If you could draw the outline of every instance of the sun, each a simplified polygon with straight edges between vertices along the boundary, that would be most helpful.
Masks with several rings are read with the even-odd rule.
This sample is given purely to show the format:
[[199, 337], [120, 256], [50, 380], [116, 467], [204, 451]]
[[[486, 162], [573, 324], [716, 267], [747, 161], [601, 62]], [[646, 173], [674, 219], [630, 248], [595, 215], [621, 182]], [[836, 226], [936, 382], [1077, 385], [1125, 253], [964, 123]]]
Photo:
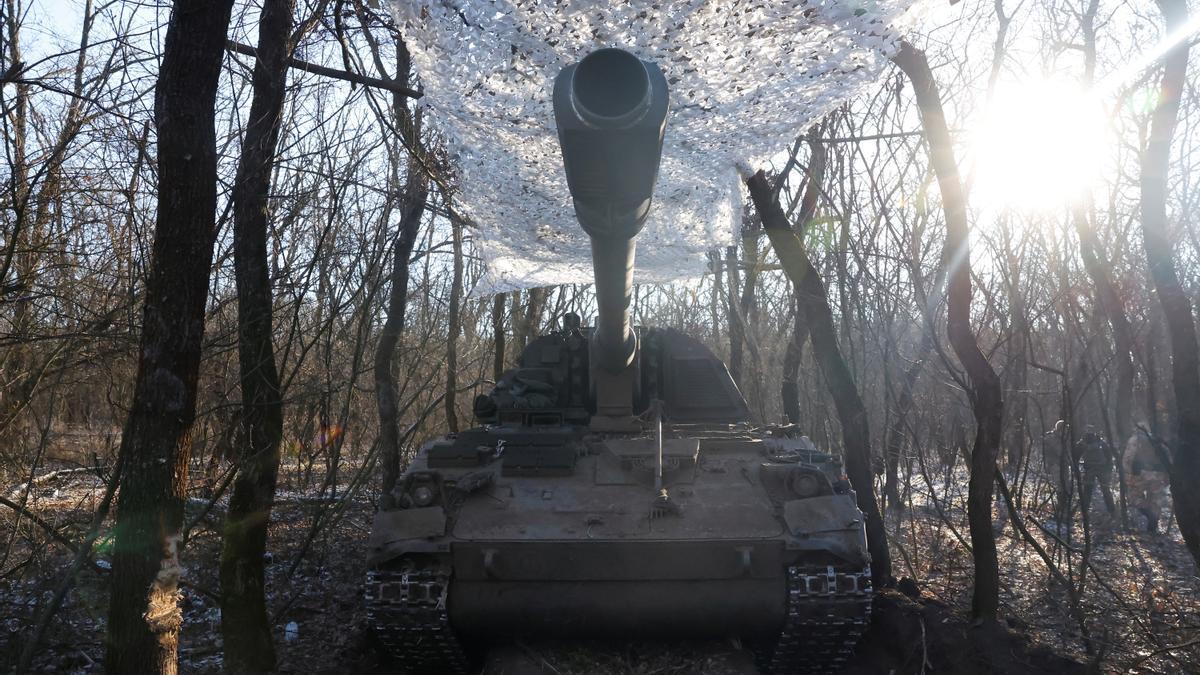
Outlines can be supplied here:
[[1064, 208], [1080, 197], [1098, 181], [1105, 158], [1109, 132], [1104, 109], [1099, 100], [1071, 81], [1041, 80], [1031, 82], [1000, 84], [975, 128], [970, 133], [969, 155], [973, 160], [972, 201], [982, 208], [1028, 212], [1051, 211]]

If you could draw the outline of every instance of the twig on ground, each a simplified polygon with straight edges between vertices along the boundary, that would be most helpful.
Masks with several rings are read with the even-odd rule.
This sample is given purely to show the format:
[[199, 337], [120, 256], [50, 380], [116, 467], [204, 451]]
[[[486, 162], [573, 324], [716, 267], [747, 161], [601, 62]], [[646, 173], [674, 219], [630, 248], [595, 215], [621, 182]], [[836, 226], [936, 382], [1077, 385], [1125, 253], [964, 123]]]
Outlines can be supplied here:
[[[72, 553], [79, 554], [79, 546], [61, 533], [53, 526], [29, 509], [4, 497], [0, 497], [0, 505], [6, 506], [23, 515], [43, 530], [57, 542]], [[107, 569], [101, 567], [89, 558], [88, 561], [95, 570], [102, 573], [107, 573]]]
[[560, 671], [553, 666], [549, 661], [545, 659], [542, 655], [531, 648], [523, 642], [517, 640], [516, 644], [519, 649], [527, 655], [535, 659], [545, 668], [551, 671], [557, 675], [562, 675]]
[[78, 547], [74, 561], [59, 583], [51, 600], [44, 608], [36, 623], [32, 634], [26, 643], [16, 669], [18, 673], [28, 673], [37, 648], [50, 622], [60, 607], [67, 593], [74, 584], [76, 576], [85, 563], [91, 562], [92, 547], [99, 535], [120, 481], [123, 462], [123, 457], [119, 455], [103, 498], [94, 515], [90, 531]]
[[83, 473], [96, 473], [96, 467], [79, 467], [75, 468], [56, 470], [34, 478], [28, 482], [19, 484], [8, 491], [7, 495], [10, 499], [14, 498], [22, 492], [33, 487], [40, 487], [45, 484], [66, 476]]
[[1128, 670], [1134, 670], [1144, 662], [1155, 656], [1169, 652], [1187, 648], [1190, 647], [1200, 645], [1200, 638], [1196, 638], [1182, 643], [1172, 645], [1168, 645], [1152, 651], [1136, 660]]

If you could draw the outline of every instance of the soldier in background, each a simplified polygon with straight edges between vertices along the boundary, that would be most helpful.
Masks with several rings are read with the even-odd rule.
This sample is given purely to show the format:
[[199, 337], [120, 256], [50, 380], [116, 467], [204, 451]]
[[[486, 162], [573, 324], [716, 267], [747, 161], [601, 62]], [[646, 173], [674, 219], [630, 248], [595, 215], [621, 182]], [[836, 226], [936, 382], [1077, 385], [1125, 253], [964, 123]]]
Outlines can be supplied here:
[[1168, 481], [1166, 467], [1151, 441], [1141, 429], [1137, 429], [1129, 439], [1123, 459], [1123, 464], [1129, 492], [1129, 504], [1132, 509], [1144, 515], [1147, 520], [1147, 532], [1157, 533], [1163, 507], [1166, 502]]
[[1108, 515], [1112, 517], [1116, 510], [1116, 504], [1111, 487], [1115, 465], [1116, 453], [1111, 444], [1103, 437], [1089, 429], [1076, 444], [1072, 455], [1076, 462], [1082, 461], [1082, 478], [1083, 484], [1080, 496], [1081, 509], [1088, 511], [1095, 488], [1099, 486]]

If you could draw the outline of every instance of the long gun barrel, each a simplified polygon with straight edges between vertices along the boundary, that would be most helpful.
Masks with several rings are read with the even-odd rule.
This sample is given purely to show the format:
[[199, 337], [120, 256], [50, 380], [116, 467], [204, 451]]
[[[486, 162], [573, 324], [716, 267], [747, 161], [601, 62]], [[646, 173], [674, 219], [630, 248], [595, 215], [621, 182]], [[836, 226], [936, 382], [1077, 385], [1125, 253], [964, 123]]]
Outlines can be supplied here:
[[598, 312], [592, 347], [594, 363], [608, 373], [618, 373], [629, 367], [636, 355], [637, 343], [629, 315], [637, 235], [648, 217], [660, 161], [668, 104], [667, 82], [659, 67], [620, 49], [604, 48], [563, 69], [555, 81], [553, 99], [555, 116], [566, 176], [578, 220], [591, 239]]

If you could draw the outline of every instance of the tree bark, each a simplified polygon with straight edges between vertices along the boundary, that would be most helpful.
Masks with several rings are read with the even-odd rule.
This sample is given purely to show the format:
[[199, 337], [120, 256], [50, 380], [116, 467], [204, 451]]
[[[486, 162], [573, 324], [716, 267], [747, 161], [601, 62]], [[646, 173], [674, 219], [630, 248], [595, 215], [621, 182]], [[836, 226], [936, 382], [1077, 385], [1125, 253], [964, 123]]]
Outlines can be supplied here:
[[511, 343], [513, 355], [512, 360], [518, 362], [525, 343], [524, 330], [524, 315], [521, 310], [524, 305], [522, 301], [523, 292], [519, 289], [511, 292], [509, 302], [509, 323], [511, 327], [512, 335]]
[[[764, 228], [804, 310], [813, 352], [819, 364], [834, 402], [842, 429], [847, 474], [855, 490], [858, 505], [864, 516], [873, 578], [878, 585], [889, 585], [891, 581], [891, 567], [885, 531], [873, 488], [869, 424], [865, 408], [849, 369], [841, 353], [825, 286], [810, 261], [801, 240], [792, 229], [764, 173], [760, 171], [747, 181], [751, 198], [762, 220]], [[820, 159], [816, 156], [812, 162], [813, 182], [820, 184]]]
[[[1080, 251], [1084, 266], [1095, 287], [1099, 305], [1111, 327], [1114, 343], [1114, 357], [1117, 373], [1115, 388], [1114, 423], [1116, 438], [1112, 444], [1121, 453], [1132, 434], [1133, 390], [1135, 374], [1133, 360], [1134, 339], [1133, 330], [1120, 294], [1109, 273], [1112, 264], [1101, 258], [1099, 241], [1082, 205], [1076, 205], [1073, 216], [1080, 241]], [[1124, 504], [1125, 489], [1121, 487], [1122, 503], [1121, 514], [1122, 522], [1127, 522]]]
[[761, 394], [760, 377], [755, 327], [757, 320], [757, 306], [756, 293], [762, 262], [762, 255], [759, 244], [759, 233], [753, 222], [744, 226], [742, 244], [745, 270], [741, 277], [741, 289], [738, 305], [737, 317], [741, 333], [740, 337], [743, 347], [739, 366], [740, 376], [739, 385], [744, 393], [754, 390], [754, 394]]
[[543, 287], [535, 287], [528, 290], [528, 303], [523, 322], [522, 339], [520, 345], [521, 351], [533, 339], [537, 338], [540, 331], [548, 293], [548, 289]]
[[[383, 473], [381, 506], [388, 509], [394, 505], [392, 496], [400, 471], [400, 439], [396, 382], [392, 370], [395, 352], [405, 326], [409, 277], [409, 263], [426, 207], [429, 187], [428, 180], [415, 160], [409, 160], [403, 193], [400, 197], [401, 216], [395, 240], [386, 320], [377, 343], [374, 364], [376, 400], [380, 423], [379, 448]], [[410, 114], [404, 97], [397, 95], [393, 99], [393, 113], [403, 134], [407, 135], [410, 149], [420, 147], [420, 118]], [[397, 79], [406, 83], [411, 69], [409, 53], [403, 43], [397, 41]]]
[[[793, 301], [795, 305], [795, 314], [792, 337], [785, 349], [782, 378], [781, 393], [783, 411], [791, 423], [800, 424], [799, 389], [799, 374], [804, 344], [808, 339], [808, 320], [805, 314], [805, 305], [800, 299], [800, 292], [793, 287]], [[795, 230], [800, 238], [804, 236], [806, 227], [815, 217], [820, 195], [820, 181], [822, 177], [818, 175], [812, 170], [818, 168], [824, 172], [824, 154], [817, 166], [810, 167], [806, 186], [801, 196], [796, 221], [798, 225]], [[808, 131], [808, 142], [816, 153], [818, 147], [819, 127], [815, 126]], [[797, 144], [793, 149], [789, 167], [794, 160], [801, 145]]]
[[1146, 380], [1144, 405], [1147, 419], [1145, 420], [1153, 434], [1157, 437], [1162, 437], [1162, 426], [1160, 418], [1160, 407], [1157, 360], [1158, 350], [1162, 340], [1161, 318], [1152, 310], [1150, 315], [1148, 332], [1143, 339], [1142, 350]]
[[[1186, 81], [1189, 41], [1182, 40], [1165, 54], [1158, 101], [1152, 115], [1147, 145], [1142, 155], [1141, 188], [1142, 232], [1147, 259], [1156, 293], [1162, 306], [1172, 351], [1172, 381], [1176, 402], [1176, 436], [1170, 471], [1171, 490], [1176, 518], [1188, 549], [1196, 563], [1200, 565], [1200, 492], [1194, 488], [1200, 480], [1200, 357], [1191, 302], [1181, 284], [1176, 270], [1166, 209], [1171, 144], [1177, 122], [1182, 92]], [[1186, 4], [1183, 0], [1159, 0], [1158, 4], [1166, 21], [1166, 34], [1171, 34], [1188, 20]]]
[[1006, 227], [1004, 248], [1008, 269], [1008, 279], [1005, 286], [1008, 298], [1010, 327], [1008, 366], [1005, 370], [1008, 380], [1008, 418], [1005, 432], [1006, 437], [1008, 468], [1012, 476], [1017, 476], [1025, 459], [1028, 435], [1028, 413], [1029, 409], [1028, 378], [1029, 313], [1025, 296], [1022, 287], [1022, 258], [1012, 249], [1011, 230]]
[[721, 340], [719, 314], [720, 301], [722, 288], [722, 264], [719, 250], [709, 250], [708, 255], [709, 269], [712, 274], [712, 285], [709, 306], [712, 335], [712, 344], [719, 344]]
[[493, 370], [493, 379], [498, 382], [504, 371], [506, 348], [504, 326], [505, 302], [506, 295], [498, 292], [493, 299], [491, 317], [494, 345]]
[[208, 288], [214, 246], [217, 188], [214, 106], [232, 0], [177, 0], [165, 36], [163, 58], [156, 88], [155, 115], [158, 143], [158, 205], [151, 266], [146, 284], [140, 354], [130, 413], [124, 429], [120, 451], [124, 459], [113, 546], [113, 573], [106, 648], [106, 672], [136, 674], [177, 672], [178, 633], [182, 623], [178, 585], [183, 571], [178, 556]]
[[274, 670], [276, 662], [265, 595], [264, 560], [271, 511], [278, 475], [283, 425], [281, 390], [273, 342], [273, 299], [268, 260], [268, 197], [283, 115], [288, 61], [291, 54], [294, 0], [264, 0], [259, 25], [259, 43], [252, 82], [253, 96], [233, 193], [234, 239], [234, 261], [238, 301], [239, 360], [242, 401], [242, 443], [234, 455], [238, 464], [226, 521], [220, 565], [221, 629], [224, 645], [224, 669], [231, 673], [259, 673]]
[[884, 491], [885, 507], [900, 512], [904, 507], [899, 490], [899, 466], [904, 444], [904, 440], [907, 436], [908, 418], [914, 402], [914, 391], [917, 380], [932, 350], [933, 344], [932, 336], [924, 331], [917, 356], [905, 371], [901, 383], [901, 389], [892, 418], [892, 422], [886, 434], [886, 458]]
[[[1112, 444], [1121, 454], [1132, 433], [1133, 393], [1135, 375], [1133, 359], [1134, 341], [1133, 332], [1124, 301], [1110, 274], [1113, 264], [1102, 256], [1102, 249], [1087, 210], [1090, 193], [1087, 199], [1074, 204], [1072, 216], [1079, 239], [1080, 252], [1086, 271], [1095, 286], [1099, 305], [1110, 325], [1113, 336], [1117, 380], [1115, 384], [1114, 423], [1116, 437]], [[1079, 17], [1082, 32], [1085, 64], [1084, 84], [1090, 87], [1094, 78], [1096, 59], [1096, 31], [1095, 22], [1099, 5], [1098, 0], [1091, 0]], [[1122, 468], [1123, 462], [1117, 461], [1121, 490], [1121, 521], [1128, 527], [1125, 482]]]
[[459, 427], [456, 406], [457, 374], [457, 344], [461, 331], [460, 305], [463, 286], [463, 267], [462, 232], [461, 225], [454, 220], [451, 224], [452, 230], [452, 245], [453, 249], [452, 280], [448, 310], [448, 331], [446, 353], [446, 387], [444, 401], [448, 431], [457, 434]]
[[924, 53], [904, 41], [894, 60], [912, 82], [932, 165], [939, 184], [946, 224], [946, 238], [942, 255], [948, 276], [947, 334], [952, 347], [968, 375], [968, 393], [976, 423], [976, 434], [971, 457], [971, 469], [968, 490], [968, 515], [975, 571], [972, 613], [976, 620], [995, 621], [999, 603], [999, 580], [998, 561], [992, 523], [993, 486], [1003, 424], [1002, 383], [979, 347], [970, 324], [971, 297], [972, 293], [966, 196], [959, 175], [951, 139], [937, 86]]
[[[10, 288], [20, 289], [25, 285], [19, 274], [11, 283], [8, 278], [19, 249], [28, 219], [30, 190], [29, 167], [26, 148], [28, 137], [29, 103], [32, 86], [26, 82], [19, 82], [15, 84], [15, 95], [10, 108], [4, 112], [9, 118], [11, 140], [9, 149], [10, 175], [5, 185], [8, 207], [12, 212], [11, 220], [0, 255], [0, 287], [8, 294]], [[9, 68], [23, 63], [21, 44], [22, 15], [25, 10], [14, 0], [6, 0], [4, 9], [6, 14], [5, 29], [7, 40], [4, 46], [7, 53]]]
[[792, 335], [785, 348], [781, 389], [782, 407], [785, 415], [790, 423], [800, 425], [799, 379], [800, 364], [803, 354], [803, 346], [808, 337], [807, 326], [800, 303], [796, 301], [796, 311]]
[[725, 260], [727, 320], [729, 333], [730, 353], [728, 363], [730, 374], [739, 388], [744, 388], [743, 375], [743, 360], [745, 333], [743, 319], [740, 313], [740, 306], [739, 302], [741, 282], [737, 253], [737, 245], [727, 247]]
[[[512, 327], [513, 361], [519, 362], [524, 349], [530, 340], [535, 337], [540, 324], [546, 297], [546, 288], [534, 288], [527, 289], [524, 293], [519, 290], [512, 292], [512, 304], [510, 310], [510, 322]], [[523, 294], [527, 298], [525, 302], [521, 300]]]

